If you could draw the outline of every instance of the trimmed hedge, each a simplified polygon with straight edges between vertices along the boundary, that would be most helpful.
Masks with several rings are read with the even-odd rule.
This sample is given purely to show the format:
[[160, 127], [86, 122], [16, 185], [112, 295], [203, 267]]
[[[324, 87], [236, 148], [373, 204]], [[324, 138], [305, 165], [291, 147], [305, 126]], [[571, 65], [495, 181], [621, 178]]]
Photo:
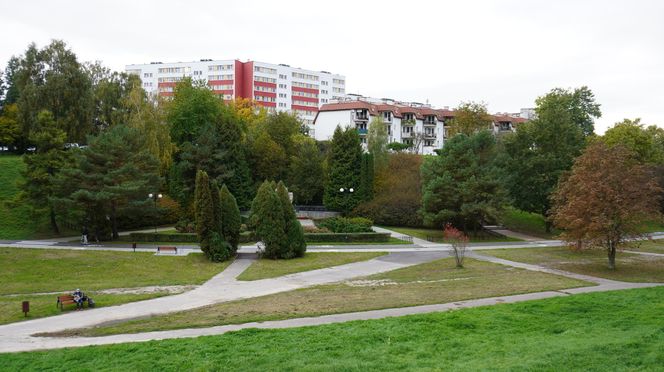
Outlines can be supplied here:
[[371, 233], [314, 233], [304, 234], [306, 242], [310, 243], [315, 242], [388, 242], [390, 238], [391, 233], [378, 233], [375, 232]]
[[369, 219], [361, 217], [345, 218], [347, 217], [333, 217], [315, 221], [316, 226], [320, 228], [326, 228], [335, 233], [369, 233], [373, 231], [372, 228], [373, 222]]
[[197, 234], [193, 233], [177, 233], [173, 234], [155, 233], [129, 233], [129, 241], [140, 242], [179, 242], [198, 243], [198, 239]]
[[[135, 242], [175, 242], [198, 243], [198, 238], [196, 233], [176, 233], [172, 234], [156, 233], [130, 233], [129, 240]], [[249, 231], [241, 232], [239, 242], [242, 243], [248, 243], [256, 240], [253, 232]]]

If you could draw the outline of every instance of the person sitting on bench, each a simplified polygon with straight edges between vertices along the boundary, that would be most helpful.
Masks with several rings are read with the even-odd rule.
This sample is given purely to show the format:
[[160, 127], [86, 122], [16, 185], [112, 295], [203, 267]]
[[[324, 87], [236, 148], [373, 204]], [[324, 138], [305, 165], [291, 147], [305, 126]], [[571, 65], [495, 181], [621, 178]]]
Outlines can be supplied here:
[[77, 310], [79, 310], [83, 308], [83, 301], [85, 300], [85, 296], [81, 290], [80, 289], [76, 289], [76, 291], [72, 294], [76, 303], [77, 307]]

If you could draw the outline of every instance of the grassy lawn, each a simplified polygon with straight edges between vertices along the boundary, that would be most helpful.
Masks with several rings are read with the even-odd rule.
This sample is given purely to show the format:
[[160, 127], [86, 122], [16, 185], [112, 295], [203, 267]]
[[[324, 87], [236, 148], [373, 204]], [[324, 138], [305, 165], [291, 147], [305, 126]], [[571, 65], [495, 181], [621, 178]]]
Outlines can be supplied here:
[[305, 253], [305, 257], [288, 260], [276, 260], [262, 259], [255, 262], [236, 279], [241, 280], [254, 280], [277, 277], [289, 274], [313, 270], [361, 261], [365, 261], [386, 254], [383, 252], [344, 252], [340, 253], [334, 252], [321, 252], [317, 253]]
[[566, 247], [548, 248], [506, 249], [481, 251], [482, 253], [509, 260], [543, 265], [572, 272], [621, 281], [634, 282], [664, 282], [664, 258], [618, 252], [616, 258], [616, 270], [611, 270], [607, 268], [608, 261], [606, 252], [602, 250], [593, 250], [573, 251]]
[[51, 370], [150, 370], [169, 371], [192, 370], [252, 370], [369, 371], [446, 370], [455, 371], [506, 370], [541, 371], [573, 370], [586, 371], [633, 370], [656, 371], [664, 365], [664, 335], [661, 316], [664, 305], [664, 287], [587, 294], [437, 313], [308, 327], [265, 330], [251, 329], [215, 336], [21, 353], [0, 354], [0, 363], [6, 371]]
[[664, 225], [663, 221], [659, 220], [657, 221], [650, 221], [643, 223], [640, 227], [640, 231], [641, 233], [662, 232], [664, 231]]
[[646, 241], [642, 241], [629, 244], [630, 245], [624, 249], [634, 251], [655, 253], [664, 254], [664, 239], [656, 239], [658, 240]]
[[130, 252], [85, 251], [34, 249], [0, 248], [0, 284], [0, 294], [29, 293], [68, 291], [80, 288], [85, 292], [100, 289], [134, 287], [157, 285], [196, 284], [202, 283], [223, 270], [229, 263], [211, 263], [201, 254], [191, 254], [187, 256], [156, 256], [152, 253]]
[[[0, 296], [0, 324], [15, 322], [62, 314], [76, 309], [74, 305], [65, 306], [65, 311], [61, 311], [56, 305], [57, 294], [50, 295], [36, 295], [14, 296]], [[166, 292], [146, 294], [97, 294], [94, 292], [86, 292], [95, 302], [96, 307], [100, 307], [109, 306], [148, 299], [163, 296]], [[21, 305], [22, 301], [30, 301], [30, 311], [27, 317], [24, 316]]]
[[[384, 228], [421, 239], [429, 240], [435, 242], [443, 242], [443, 233], [442, 229], [426, 228], [396, 227], [384, 226]], [[469, 236], [469, 242], [513, 242], [522, 241], [522, 240], [515, 238], [485, 233], [477, 236]]]
[[[29, 239], [51, 237], [55, 235], [51, 232], [49, 222], [46, 215], [33, 215], [28, 207], [24, 205], [19, 205], [14, 207], [6, 204], [6, 202], [10, 201], [16, 196], [19, 191], [17, 186], [17, 182], [22, 179], [21, 172], [25, 166], [20, 156], [12, 155], [0, 155], [0, 239], [12, 240], [15, 239]], [[71, 232], [65, 230], [62, 234], [71, 234]]]
[[301, 317], [379, 309], [451, 302], [461, 300], [559, 289], [591, 285], [585, 282], [549, 274], [533, 272], [485, 262], [467, 259], [464, 269], [455, 269], [453, 259], [448, 258], [342, 283], [324, 285], [244, 300], [218, 304], [187, 311], [118, 323], [109, 326], [65, 331], [60, 335], [86, 335], [95, 336], [122, 333], [131, 333], [158, 330], [199, 327]]
[[545, 227], [545, 218], [540, 214], [527, 212], [519, 209], [509, 207], [504, 209], [499, 218], [499, 223], [510, 230], [546, 239], [551, 239], [556, 237], [561, 232], [553, 228], [552, 233], [547, 233]]

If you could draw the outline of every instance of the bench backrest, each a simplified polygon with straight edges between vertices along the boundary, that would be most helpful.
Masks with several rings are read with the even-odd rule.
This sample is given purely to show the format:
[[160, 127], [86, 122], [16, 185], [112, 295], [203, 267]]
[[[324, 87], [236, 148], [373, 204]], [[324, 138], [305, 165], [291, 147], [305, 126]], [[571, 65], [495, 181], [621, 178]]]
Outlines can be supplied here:
[[68, 295], [64, 295], [62, 296], [58, 296], [58, 301], [62, 302], [65, 301], [70, 301], [74, 299], [74, 296]]
[[159, 248], [159, 250], [176, 250], [178, 249], [174, 246], [161, 246], [157, 248]]

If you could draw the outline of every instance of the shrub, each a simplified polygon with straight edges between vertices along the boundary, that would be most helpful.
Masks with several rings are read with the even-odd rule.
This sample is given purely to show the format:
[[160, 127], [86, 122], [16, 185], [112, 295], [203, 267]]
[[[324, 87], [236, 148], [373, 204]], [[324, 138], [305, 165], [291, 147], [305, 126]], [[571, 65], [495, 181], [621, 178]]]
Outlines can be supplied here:
[[255, 198], [252, 203], [252, 210], [251, 223], [256, 227], [256, 234], [264, 244], [263, 251], [260, 256], [275, 259], [279, 257], [282, 250], [282, 246], [286, 241], [286, 236], [284, 228], [283, 210], [279, 198], [274, 190], [273, 185], [266, 180], [260, 187]]
[[195, 224], [194, 222], [187, 219], [181, 219], [176, 223], [175, 228], [179, 233], [195, 233], [196, 229], [195, 228]]
[[214, 231], [210, 239], [210, 242], [208, 256], [211, 261], [215, 262], [219, 262], [227, 260], [231, 258], [234, 250], [228, 242], [224, 240], [222, 236]]
[[307, 242], [388, 242], [391, 235], [390, 233], [378, 233], [372, 232], [370, 233], [326, 233], [304, 234], [304, 237]]
[[350, 233], [373, 232], [372, 227], [373, 221], [369, 219], [361, 217], [354, 217], [350, 218], [344, 217], [333, 217], [331, 218], [323, 219], [316, 222], [316, 225], [321, 228], [325, 228], [335, 233]]
[[330, 233], [332, 232], [328, 229], [324, 227], [310, 226], [303, 226], [303, 228], [304, 232], [308, 234], [325, 233]]
[[197, 234], [193, 233], [166, 234], [164, 233], [140, 233], [129, 233], [129, 240], [133, 242], [180, 242], [197, 243], [198, 239]]

